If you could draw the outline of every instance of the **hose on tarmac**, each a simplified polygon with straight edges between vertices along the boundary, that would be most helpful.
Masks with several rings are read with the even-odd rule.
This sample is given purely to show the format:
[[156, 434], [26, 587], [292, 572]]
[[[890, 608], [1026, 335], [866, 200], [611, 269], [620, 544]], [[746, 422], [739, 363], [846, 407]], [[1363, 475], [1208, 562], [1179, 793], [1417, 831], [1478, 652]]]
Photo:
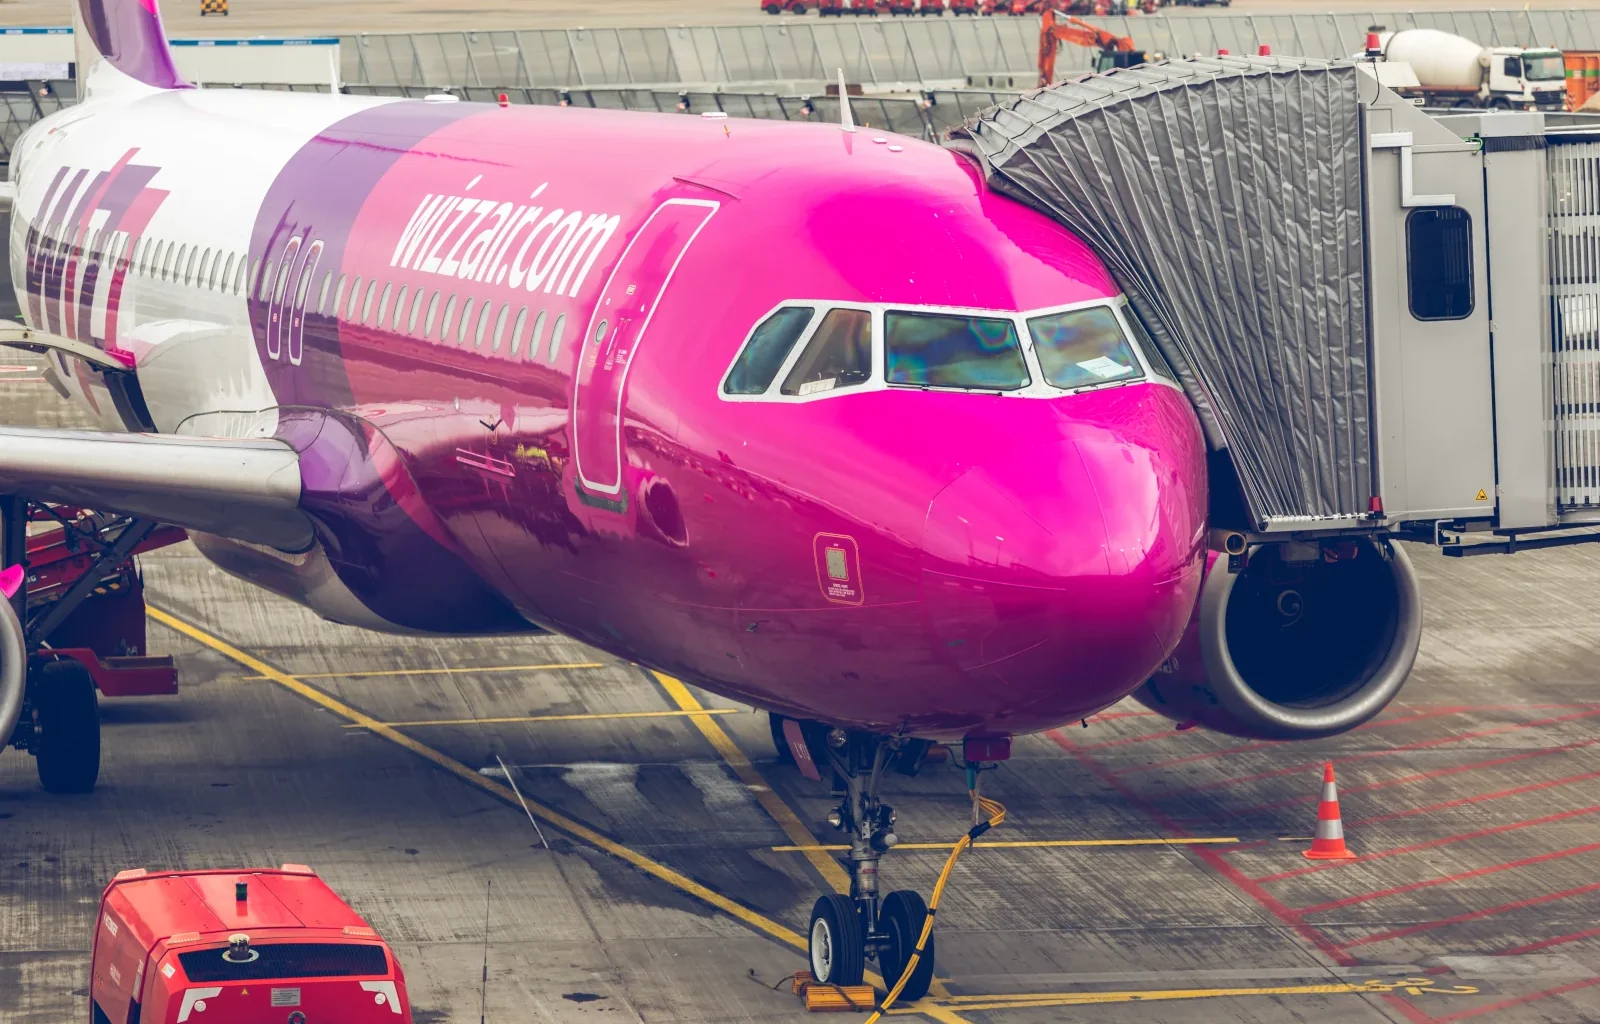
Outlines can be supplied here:
[[982, 820], [966, 832], [953, 848], [944, 865], [933, 890], [921, 931], [912, 954], [900, 976], [873, 1014], [866, 1020], [865, 1024], [876, 1024], [897, 999], [913, 975], [932, 933], [935, 916], [947, 882], [959, 857], [978, 838], [990, 829], [1001, 824], [1006, 816], [1006, 808], [997, 801], [981, 796], [974, 790], [972, 794]]

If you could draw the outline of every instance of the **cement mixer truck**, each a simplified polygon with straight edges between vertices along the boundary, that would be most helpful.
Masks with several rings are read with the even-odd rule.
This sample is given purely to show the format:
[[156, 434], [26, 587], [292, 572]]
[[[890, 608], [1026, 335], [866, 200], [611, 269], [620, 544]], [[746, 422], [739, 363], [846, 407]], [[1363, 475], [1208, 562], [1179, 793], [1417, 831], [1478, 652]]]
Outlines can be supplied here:
[[[1426, 106], [1561, 110], [1566, 100], [1564, 55], [1554, 48], [1486, 47], [1460, 36], [1434, 29], [1412, 29], [1390, 32], [1375, 28], [1369, 32], [1366, 52], [1356, 56], [1392, 65], [1377, 77], [1400, 93], [1422, 99]], [[1401, 74], [1395, 64], [1408, 66], [1415, 78]]]

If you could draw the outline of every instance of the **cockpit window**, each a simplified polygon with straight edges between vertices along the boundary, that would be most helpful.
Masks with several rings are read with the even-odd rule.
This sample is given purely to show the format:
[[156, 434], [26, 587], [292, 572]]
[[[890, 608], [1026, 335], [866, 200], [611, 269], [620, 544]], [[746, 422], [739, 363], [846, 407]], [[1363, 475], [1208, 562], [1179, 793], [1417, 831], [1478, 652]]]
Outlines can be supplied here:
[[885, 314], [887, 381], [892, 384], [1010, 391], [1028, 386], [1030, 379], [1013, 320], [952, 314], [890, 311]]
[[736, 395], [759, 395], [765, 393], [813, 316], [813, 310], [807, 307], [785, 307], [770, 316], [757, 327], [729, 373], [724, 385], [724, 393]]
[[870, 379], [872, 364], [872, 316], [868, 310], [838, 308], [827, 314], [785, 379], [781, 389], [782, 395], [805, 396], [862, 384]]
[[1105, 306], [1093, 306], [1029, 319], [1027, 323], [1044, 376], [1048, 383], [1057, 388], [1070, 389], [1143, 377], [1143, 371], [1112, 309]]

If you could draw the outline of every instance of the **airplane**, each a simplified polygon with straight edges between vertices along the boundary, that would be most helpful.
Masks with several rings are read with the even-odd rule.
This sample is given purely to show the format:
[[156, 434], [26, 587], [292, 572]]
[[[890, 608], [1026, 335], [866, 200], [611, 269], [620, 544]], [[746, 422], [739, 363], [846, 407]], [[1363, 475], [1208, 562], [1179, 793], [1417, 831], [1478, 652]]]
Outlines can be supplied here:
[[[0, 428], [0, 492], [178, 525], [218, 567], [347, 625], [424, 637], [555, 632], [771, 713], [779, 750], [843, 780], [846, 796], [831, 820], [850, 837], [852, 893], [819, 898], [809, 928], [812, 971], [824, 983], [859, 984], [869, 956], [892, 978], [907, 964], [927, 910], [914, 891], [878, 895], [877, 863], [894, 842], [894, 810], [878, 794], [886, 772], [913, 772], [936, 741], [958, 745], [965, 763], [1005, 760], [1011, 738], [1083, 720], [1132, 694], [1173, 719], [1246, 735], [1294, 737], [1341, 733], [1377, 713], [1405, 681], [1420, 629], [1414, 574], [1399, 547], [1368, 539], [1246, 549], [1241, 534], [1213, 535], [1207, 447], [1191, 403], [1099, 257], [1055, 220], [992, 190], [966, 155], [851, 123], [823, 124], [406, 99], [191, 88], [173, 66], [155, 0], [73, 0], [81, 103], [38, 122], [18, 141], [12, 163], [11, 271], [31, 341], [48, 352], [49, 373], [103, 429]], [[48, 687], [87, 684], [19, 670], [8, 616], [0, 712], [43, 708]], [[98, 772], [97, 743], [59, 788], [91, 788]], [[934, 971], [930, 946], [903, 994], [920, 998]]]

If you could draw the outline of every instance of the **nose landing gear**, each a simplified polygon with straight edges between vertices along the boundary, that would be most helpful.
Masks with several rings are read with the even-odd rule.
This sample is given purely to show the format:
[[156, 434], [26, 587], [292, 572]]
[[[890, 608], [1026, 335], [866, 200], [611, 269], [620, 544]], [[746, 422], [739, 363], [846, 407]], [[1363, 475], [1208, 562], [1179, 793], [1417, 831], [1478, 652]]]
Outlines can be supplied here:
[[[861, 984], [867, 959], [877, 959], [886, 982], [892, 986], [905, 971], [929, 913], [925, 903], [915, 891], [897, 890], [879, 898], [878, 864], [883, 855], [897, 844], [894, 809], [879, 799], [878, 788], [886, 767], [909, 758], [920, 759], [928, 745], [901, 737], [890, 738], [835, 729], [828, 736], [827, 755], [838, 778], [845, 783], [844, 801], [829, 816], [830, 824], [851, 837], [846, 862], [852, 882], [849, 896], [834, 893], [821, 896], [813, 907], [808, 935], [812, 974], [818, 982], [842, 986]], [[935, 949], [931, 934], [914, 970], [900, 996], [914, 1001], [926, 995], [934, 973]]]

